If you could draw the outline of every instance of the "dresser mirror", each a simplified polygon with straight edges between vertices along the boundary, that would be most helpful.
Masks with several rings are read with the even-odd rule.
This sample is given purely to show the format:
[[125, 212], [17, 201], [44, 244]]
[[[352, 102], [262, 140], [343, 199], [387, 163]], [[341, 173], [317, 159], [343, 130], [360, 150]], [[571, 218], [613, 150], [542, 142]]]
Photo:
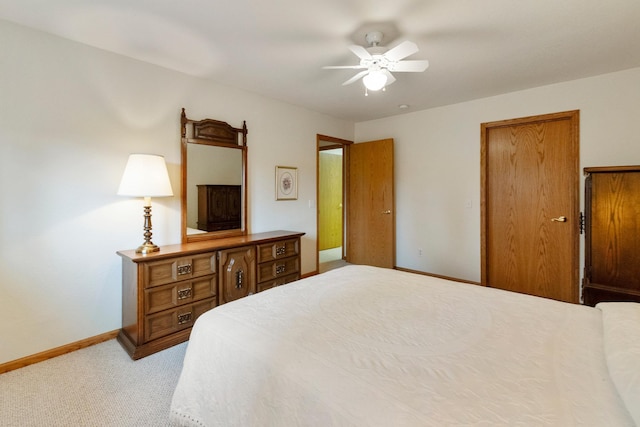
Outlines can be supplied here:
[[247, 193], [246, 189], [247, 153], [247, 131], [246, 122], [239, 128], [235, 128], [225, 122], [211, 119], [195, 120], [187, 118], [183, 107], [181, 117], [181, 152], [182, 156], [181, 169], [181, 230], [183, 243], [199, 241], [246, 234]]

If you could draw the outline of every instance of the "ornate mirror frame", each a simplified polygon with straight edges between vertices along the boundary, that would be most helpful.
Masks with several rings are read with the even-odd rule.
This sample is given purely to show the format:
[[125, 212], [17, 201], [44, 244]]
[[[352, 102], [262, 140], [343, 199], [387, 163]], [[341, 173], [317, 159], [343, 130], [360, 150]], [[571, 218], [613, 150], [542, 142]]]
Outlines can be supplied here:
[[[183, 243], [207, 240], [247, 234], [247, 129], [246, 122], [243, 122], [242, 128], [235, 128], [225, 122], [211, 119], [193, 120], [186, 117], [185, 109], [182, 107], [181, 120], [181, 233]], [[188, 144], [198, 144], [207, 146], [241, 150], [242, 165], [241, 178], [241, 216], [240, 227], [226, 230], [199, 232], [195, 234], [188, 233], [187, 222], [187, 190], [189, 186], [188, 180]]]

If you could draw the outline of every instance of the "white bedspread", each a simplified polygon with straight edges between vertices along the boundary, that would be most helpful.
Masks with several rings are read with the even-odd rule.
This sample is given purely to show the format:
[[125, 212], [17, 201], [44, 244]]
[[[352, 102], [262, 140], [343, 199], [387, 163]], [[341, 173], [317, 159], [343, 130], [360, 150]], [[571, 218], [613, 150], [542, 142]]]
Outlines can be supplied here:
[[202, 315], [193, 328], [181, 375], [171, 406], [171, 420], [177, 424], [199, 426], [522, 426], [633, 426], [632, 419], [610, 378], [603, 349], [602, 315], [600, 309], [565, 303], [414, 274], [365, 266], [347, 266], [220, 306]]

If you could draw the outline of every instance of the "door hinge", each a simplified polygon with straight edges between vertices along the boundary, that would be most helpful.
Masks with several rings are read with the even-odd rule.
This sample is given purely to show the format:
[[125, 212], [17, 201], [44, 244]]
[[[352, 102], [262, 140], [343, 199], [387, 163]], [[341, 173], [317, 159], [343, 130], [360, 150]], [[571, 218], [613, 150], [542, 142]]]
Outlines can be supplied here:
[[579, 215], [579, 228], [580, 234], [584, 234], [586, 230], [586, 220], [585, 216], [583, 212], [580, 212]]

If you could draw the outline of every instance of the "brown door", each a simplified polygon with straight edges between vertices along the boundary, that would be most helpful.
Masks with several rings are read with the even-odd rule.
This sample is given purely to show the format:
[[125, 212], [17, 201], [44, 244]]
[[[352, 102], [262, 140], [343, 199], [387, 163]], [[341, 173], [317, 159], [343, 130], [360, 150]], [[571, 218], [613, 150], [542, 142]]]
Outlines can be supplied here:
[[356, 264], [364, 264], [382, 267], [391, 268], [395, 267], [395, 227], [393, 138], [384, 140], [353, 144], [348, 147], [348, 163], [347, 250], [347, 261]]
[[559, 113], [482, 124], [481, 158], [482, 216], [482, 244], [481, 269], [482, 283], [487, 286], [570, 302], [578, 302], [579, 228], [579, 169], [578, 165], [579, 127], [579, 111]]

